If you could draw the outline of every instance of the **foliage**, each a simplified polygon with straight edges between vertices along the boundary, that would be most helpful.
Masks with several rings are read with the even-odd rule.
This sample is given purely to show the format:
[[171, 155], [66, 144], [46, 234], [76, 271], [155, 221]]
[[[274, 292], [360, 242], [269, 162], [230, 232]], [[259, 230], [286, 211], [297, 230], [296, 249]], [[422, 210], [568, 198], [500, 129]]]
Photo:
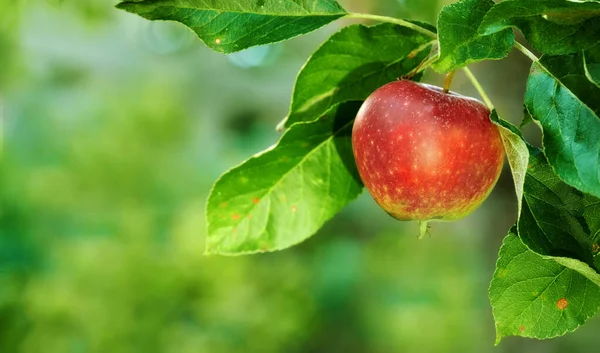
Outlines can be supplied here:
[[312, 121], [337, 104], [351, 100], [364, 100], [375, 89], [396, 78], [407, 74], [429, 54], [431, 38], [406, 28], [387, 23], [374, 26], [354, 25], [348, 26], [332, 36], [310, 57], [300, 72], [296, 81], [289, 114], [284, 123], [288, 127], [298, 121]]
[[[499, 339], [508, 335], [548, 338], [573, 330], [595, 314], [600, 305], [598, 206], [600, 194], [600, 92], [598, 85], [600, 22], [600, 1], [538, 0], [507, 0], [497, 3], [487, 0], [463, 0], [445, 7], [438, 16], [437, 33], [430, 25], [393, 18], [348, 12], [333, 0], [325, 1], [225, 0], [209, 1], [143, 0], [122, 2], [118, 7], [152, 20], [175, 20], [187, 25], [213, 50], [228, 52], [288, 39], [308, 32], [342, 17], [380, 20], [389, 23], [372, 26], [352, 25], [331, 36], [308, 60], [297, 78], [289, 115], [283, 125], [287, 129], [278, 144], [224, 174], [214, 186], [207, 207], [209, 238], [208, 253], [237, 254], [283, 249], [306, 239], [360, 192], [361, 186], [356, 176], [348, 136], [357, 105], [376, 88], [401, 76], [419, 79], [419, 73], [429, 65], [439, 72], [450, 72], [475, 62], [503, 59], [513, 46], [533, 60], [524, 102], [529, 118], [538, 124], [543, 133], [543, 150], [529, 146], [517, 128], [499, 118], [494, 110], [491, 118], [499, 125], [513, 174], [519, 206], [519, 218], [502, 247], [490, 294]], [[543, 55], [539, 59], [514, 39], [513, 26], [521, 31], [531, 46]], [[493, 108], [484, 91], [479, 89], [483, 99]], [[481, 87], [474, 77], [470, 76], [477, 88]]]

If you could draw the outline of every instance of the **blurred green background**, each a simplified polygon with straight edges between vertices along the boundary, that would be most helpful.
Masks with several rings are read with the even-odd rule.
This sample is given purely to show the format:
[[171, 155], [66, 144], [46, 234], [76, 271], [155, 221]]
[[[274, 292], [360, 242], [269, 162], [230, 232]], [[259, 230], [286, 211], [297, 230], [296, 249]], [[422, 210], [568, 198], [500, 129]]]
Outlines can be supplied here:
[[[204, 206], [211, 185], [222, 172], [278, 140], [274, 125], [286, 115], [295, 75], [313, 50], [346, 21], [335, 23], [304, 37], [227, 56], [209, 51], [183, 25], [147, 21], [113, 8], [117, 1], [97, 0], [32, 1], [0, 0], [0, 101], [1, 114], [0, 221], [0, 351], [8, 353], [233, 352], [571, 352], [596, 352], [600, 318], [594, 319], [576, 332], [550, 342], [510, 338], [493, 348], [495, 334], [487, 292], [501, 240], [516, 217], [516, 208], [510, 173], [506, 170], [492, 195], [477, 212], [458, 222], [433, 224], [431, 239], [416, 241], [417, 224], [394, 221], [382, 212], [366, 193], [327, 224], [318, 234], [296, 247], [276, 253], [242, 257], [204, 256], [205, 225]], [[518, 124], [529, 62], [517, 53], [502, 61], [473, 65], [476, 71], [502, 116]], [[340, 0], [348, 10], [434, 21], [444, 1], [401, 0]], [[476, 92], [459, 73], [452, 89], [476, 97]], [[429, 72], [424, 80], [439, 84], [443, 78]], [[540, 136], [534, 128], [527, 128], [533, 142]]]

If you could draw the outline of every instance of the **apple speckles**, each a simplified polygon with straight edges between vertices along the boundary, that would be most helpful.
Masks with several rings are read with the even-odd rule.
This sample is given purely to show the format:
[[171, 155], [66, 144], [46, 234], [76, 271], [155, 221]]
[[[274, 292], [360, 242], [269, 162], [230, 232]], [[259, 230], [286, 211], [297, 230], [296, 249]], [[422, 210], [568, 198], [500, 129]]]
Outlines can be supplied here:
[[[499, 173], [503, 155], [502, 145], [497, 129], [492, 129], [485, 106], [474, 100], [454, 94], [441, 94], [428, 86], [407, 81], [398, 81], [381, 87], [367, 99], [360, 111], [353, 129], [352, 142], [359, 172], [364, 183], [375, 199], [386, 211], [399, 219], [413, 219], [427, 216], [456, 219], [470, 211], [481, 202], [495, 182]], [[490, 143], [485, 142], [496, 137], [498, 141]]]

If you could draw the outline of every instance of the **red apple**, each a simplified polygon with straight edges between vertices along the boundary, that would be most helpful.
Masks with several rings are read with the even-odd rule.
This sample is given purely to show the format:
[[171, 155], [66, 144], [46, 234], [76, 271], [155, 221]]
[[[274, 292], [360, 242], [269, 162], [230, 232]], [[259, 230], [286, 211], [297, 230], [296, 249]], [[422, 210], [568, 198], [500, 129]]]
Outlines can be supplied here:
[[396, 219], [422, 221], [421, 234], [429, 220], [455, 220], [464, 217], [476, 209], [490, 193], [500, 174], [504, 156], [503, 146], [498, 127], [491, 122], [489, 109], [478, 100], [451, 92], [445, 92], [439, 87], [406, 80], [399, 80], [380, 87], [367, 98], [358, 112], [352, 131], [352, 145], [359, 173], [365, 185], [377, 203], [388, 213]]

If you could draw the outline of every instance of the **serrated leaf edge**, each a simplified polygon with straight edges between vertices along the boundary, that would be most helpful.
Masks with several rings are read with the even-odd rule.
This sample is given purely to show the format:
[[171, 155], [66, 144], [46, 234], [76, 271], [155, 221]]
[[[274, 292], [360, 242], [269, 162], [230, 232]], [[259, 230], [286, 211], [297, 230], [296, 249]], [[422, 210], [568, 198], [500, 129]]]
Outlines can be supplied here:
[[[496, 333], [495, 346], [498, 346], [503, 338], [513, 336], [536, 339], [540, 340], [556, 338], [564, 335], [567, 333], [572, 332], [579, 328], [582, 324], [579, 324], [575, 327], [571, 329], [567, 329], [557, 334], [538, 337], [529, 336], [525, 334], [518, 335], [501, 335], [498, 330], [498, 326], [495, 313], [497, 311], [491, 303], [491, 289], [492, 285], [496, 279], [496, 275], [499, 270], [498, 265], [500, 261], [505, 255], [498, 256], [490, 285], [488, 287], [488, 296], [490, 299], [490, 304], [492, 307], [492, 311]], [[502, 249], [506, 244], [506, 239], [512, 234], [521, 244], [525, 246], [526, 250], [532, 252], [537, 256], [545, 260], [553, 260], [566, 269], [572, 270], [585, 277], [593, 283], [596, 283], [576, 270], [566, 266], [555, 259], [557, 258], [550, 256], [543, 256], [533, 251], [521, 240], [515, 224], [509, 231], [508, 235], [504, 239], [498, 251], [499, 255], [501, 253]], [[597, 314], [600, 309], [600, 301], [595, 313], [585, 317], [584, 323]], [[564, 270], [560, 273], [564, 272]]]

